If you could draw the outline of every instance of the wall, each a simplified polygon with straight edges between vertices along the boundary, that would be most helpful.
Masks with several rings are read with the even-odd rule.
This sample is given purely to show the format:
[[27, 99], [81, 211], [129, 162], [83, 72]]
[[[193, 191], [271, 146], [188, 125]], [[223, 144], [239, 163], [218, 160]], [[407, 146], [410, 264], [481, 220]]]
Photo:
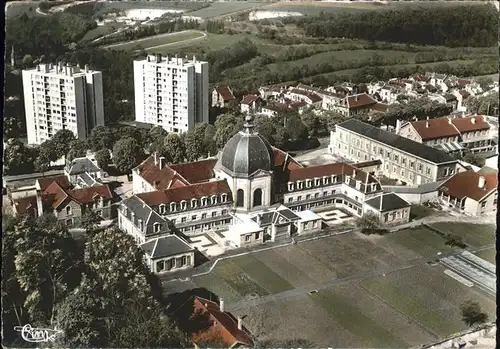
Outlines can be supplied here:
[[[33, 105], [34, 101], [32, 95], [33, 97], [32, 87], [32, 71], [22, 70], [23, 87], [23, 91], [24, 101], [26, 120], [26, 126], [27, 132], [28, 144], [38, 144], [42, 143], [37, 139], [37, 133], [35, 130], [35, 115], [33, 111]], [[35, 89], [35, 95], [36, 93], [36, 86], [33, 86]]]
[[436, 343], [432, 345], [423, 346], [421, 345], [413, 347], [412, 349], [449, 349], [454, 347], [454, 342], [460, 338], [467, 342], [483, 337], [490, 336], [495, 336], [496, 332], [496, 324], [486, 325], [484, 328], [477, 330], [471, 330], [462, 332], [443, 341]]
[[143, 243], [147, 241], [145, 237], [141, 231], [128, 219], [126, 217], [121, 211], [122, 210], [118, 210], [118, 227], [125, 232], [130, 235], [135, 239], [136, 243]]
[[155, 190], [151, 184], [150, 184], [139, 175], [138, 170], [134, 169], [132, 172], [133, 176], [133, 193], [136, 194], [147, 192], [155, 191]]
[[[150, 265], [150, 269], [153, 273], [157, 273], [161, 274], [175, 271], [180, 270], [191, 268], [194, 266], [194, 252], [190, 252], [186, 253], [180, 254], [163, 258], [159, 258], [154, 260], [148, 258]], [[166, 270], [166, 265], [168, 260], [175, 259], [175, 267], [169, 270]], [[162, 261], [165, 263], [165, 269], [159, 272], [158, 266], [158, 262]], [[176, 266], [181, 262], [179, 260], [184, 257], [186, 257], [186, 265], [180, 267]]]
[[[75, 202], [71, 200], [66, 200], [60, 207], [58, 211], [54, 211], [55, 214], [57, 219], [66, 223], [66, 220], [71, 219], [73, 219], [73, 224], [77, 223], [77, 220], [80, 219], [82, 214], [80, 205]], [[71, 209], [70, 214], [66, 214], [66, 207], [70, 205]]]

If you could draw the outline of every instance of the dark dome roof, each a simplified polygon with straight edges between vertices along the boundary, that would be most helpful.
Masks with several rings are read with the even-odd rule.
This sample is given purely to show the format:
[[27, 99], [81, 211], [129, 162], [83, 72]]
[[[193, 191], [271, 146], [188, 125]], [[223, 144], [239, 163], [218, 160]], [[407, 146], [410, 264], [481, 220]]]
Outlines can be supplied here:
[[253, 131], [252, 118], [247, 116], [245, 127], [245, 131], [240, 131], [227, 142], [222, 152], [220, 164], [229, 173], [237, 177], [247, 177], [258, 170], [271, 171], [274, 167], [274, 153], [271, 146], [266, 139], [259, 134]]

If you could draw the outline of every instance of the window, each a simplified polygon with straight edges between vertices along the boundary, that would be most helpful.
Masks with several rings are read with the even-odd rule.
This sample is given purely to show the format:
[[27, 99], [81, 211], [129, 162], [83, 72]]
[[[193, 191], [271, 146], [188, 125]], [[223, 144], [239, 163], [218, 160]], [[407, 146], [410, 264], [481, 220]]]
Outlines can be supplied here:
[[140, 218], [138, 221], [139, 229], [142, 231], [144, 227], [143, 226], [143, 222]]
[[306, 196], [306, 200], [309, 200], [311, 196], [312, 195], [308, 194]]
[[186, 217], [182, 217], [181, 219], [181, 223], [185, 223], [187, 219]]
[[73, 219], [67, 219], [66, 222], [67, 227], [68, 226], [72, 226], [73, 224]]
[[191, 202], [191, 206], [192, 208], [196, 208], [197, 206], [197, 201], [196, 199], [192, 199]]
[[426, 170], [426, 174], [429, 175], [431, 174], [431, 170], [430, 167], [427, 167]]
[[184, 256], [180, 258], [180, 262], [181, 266], [185, 266], [187, 263], [187, 258], [188, 257]]
[[423, 164], [419, 163], [418, 166], [418, 171], [421, 172], [423, 171]]
[[316, 198], [320, 197], [319, 196], [319, 193], [315, 193], [314, 196]]
[[318, 222], [317, 221], [313, 221], [312, 224], [313, 228], [316, 228], [318, 224]]
[[214, 194], [211, 198], [211, 202], [212, 204], [216, 204], [217, 200], [217, 198]]
[[294, 189], [294, 183], [290, 182], [288, 184], [288, 189], [289, 191], [293, 191]]
[[250, 241], [251, 235], [246, 235], [245, 237], [245, 241], [248, 242]]
[[182, 201], [181, 202], [181, 209], [184, 210], [186, 209], [187, 202], [184, 200]]
[[256, 232], [255, 234], [255, 238], [256, 240], [260, 239], [260, 232]]
[[174, 212], [176, 211], [176, 204], [172, 202], [171, 204], [170, 202], [170, 209], [173, 213]]
[[68, 204], [65, 209], [66, 209], [66, 213], [67, 215], [71, 215], [71, 208]]
[[222, 194], [222, 201], [224, 204], [227, 200], [227, 194]]
[[214, 211], [211, 213], [212, 217], [216, 217], [217, 213], [218, 212]]
[[225, 208], [223, 211], [222, 209], [222, 215], [227, 215], [227, 211], [228, 212]]
[[297, 201], [301, 201], [302, 200], [302, 196], [298, 196], [297, 199]]
[[192, 218], [192, 222], [193, 221], [197, 219], [197, 215], [192, 215], [191, 220]]
[[325, 190], [323, 193], [323, 196], [327, 196], [328, 194], [327, 190], [326, 192]]
[[293, 202], [293, 198], [291, 197], [289, 198], [288, 199], [288, 203], [292, 203]]
[[205, 213], [202, 214], [202, 219], [206, 219], [207, 218], [207, 214]]

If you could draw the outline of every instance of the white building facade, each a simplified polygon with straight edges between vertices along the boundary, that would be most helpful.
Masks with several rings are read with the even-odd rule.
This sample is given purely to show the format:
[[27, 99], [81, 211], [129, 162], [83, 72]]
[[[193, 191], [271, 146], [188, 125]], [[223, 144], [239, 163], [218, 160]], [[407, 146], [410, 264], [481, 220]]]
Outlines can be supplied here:
[[22, 70], [27, 130], [28, 144], [38, 145], [51, 138], [57, 131], [65, 129], [71, 130], [78, 139], [84, 139], [89, 135], [92, 128], [99, 125], [104, 125], [102, 74], [100, 71], [93, 71], [86, 65], [84, 69], [59, 63], [55, 64], [40, 64], [35, 69]]
[[163, 127], [167, 132], [183, 133], [193, 128], [196, 123], [208, 122], [209, 112], [209, 101], [210, 97], [208, 75], [208, 62], [197, 61], [195, 56], [191, 61], [183, 58], [155, 55], [151, 55], [144, 59], [134, 61], [135, 117], [136, 121]]

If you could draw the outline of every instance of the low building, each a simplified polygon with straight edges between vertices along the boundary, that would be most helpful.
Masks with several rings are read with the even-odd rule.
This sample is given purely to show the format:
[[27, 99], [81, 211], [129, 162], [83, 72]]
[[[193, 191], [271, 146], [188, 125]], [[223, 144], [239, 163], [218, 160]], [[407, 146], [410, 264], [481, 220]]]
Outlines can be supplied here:
[[299, 102], [304, 102], [311, 106], [319, 108], [321, 108], [322, 102], [322, 98], [318, 95], [316, 93], [303, 90], [301, 89], [295, 88], [287, 91], [286, 95], [289, 96], [292, 101]]
[[232, 91], [229, 86], [225, 85], [221, 86], [216, 86], [213, 91], [212, 94], [212, 107], [215, 107], [224, 108], [228, 107], [229, 103], [236, 100], [236, 99]]
[[195, 261], [194, 249], [188, 243], [178, 236], [174, 234], [160, 237], [148, 241], [140, 245], [140, 248], [144, 251], [146, 263], [152, 272], [158, 274], [191, 268], [193, 268]]
[[336, 130], [331, 132], [329, 152], [357, 162], [379, 160], [383, 162], [378, 173], [392, 179], [396, 179], [405, 184], [419, 185], [423, 183], [429, 183], [448, 178], [459, 171], [460, 167], [455, 159], [445, 152], [370, 125], [355, 119], [351, 119], [335, 126]]
[[382, 186], [384, 193], [395, 193], [403, 199], [412, 204], [422, 205], [427, 202], [438, 202], [438, 190], [439, 186], [444, 182], [442, 181], [423, 184], [416, 186], [398, 186], [392, 185]]
[[386, 225], [395, 225], [408, 223], [410, 219], [411, 204], [394, 193], [385, 193], [366, 201], [364, 207], [364, 213], [371, 212], [375, 214], [380, 220], [381, 224]]
[[497, 211], [497, 201], [498, 171], [486, 171], [483, 169], [477, 172], [470, 170], [456, 174], [446, 181], [438, 188], [439, 198], [442, 204], [451, 209], [464, 214], [475, 216], [491, 213]]
[[252, 94], [248, 95], [245, 95], [241, 101], [240, 104], [241, 112], [244, 113], [249, 113], [251, 110], [257, 113], [260, 113], [264, 102], [260, 96]]
[[301, 219], [297, 222], [298, 228], [297, 234], [301, 235], [311, 233], [319, 232], [322, 228], [323, 223], [323, 219], [317, 214], [309, 210], [304, 211], [300, 211], [295, 214]]
[[80, 182], [82, 186], [91, 186], [95, 184], [95, 181], [104, 177], [104, 171], [98, 167], [96, 163], [92, 161], [87, 157], [79, 157], [81, 158], [76, 158], [66, 164], [64, 171], [70, 182], [75, 183]]

